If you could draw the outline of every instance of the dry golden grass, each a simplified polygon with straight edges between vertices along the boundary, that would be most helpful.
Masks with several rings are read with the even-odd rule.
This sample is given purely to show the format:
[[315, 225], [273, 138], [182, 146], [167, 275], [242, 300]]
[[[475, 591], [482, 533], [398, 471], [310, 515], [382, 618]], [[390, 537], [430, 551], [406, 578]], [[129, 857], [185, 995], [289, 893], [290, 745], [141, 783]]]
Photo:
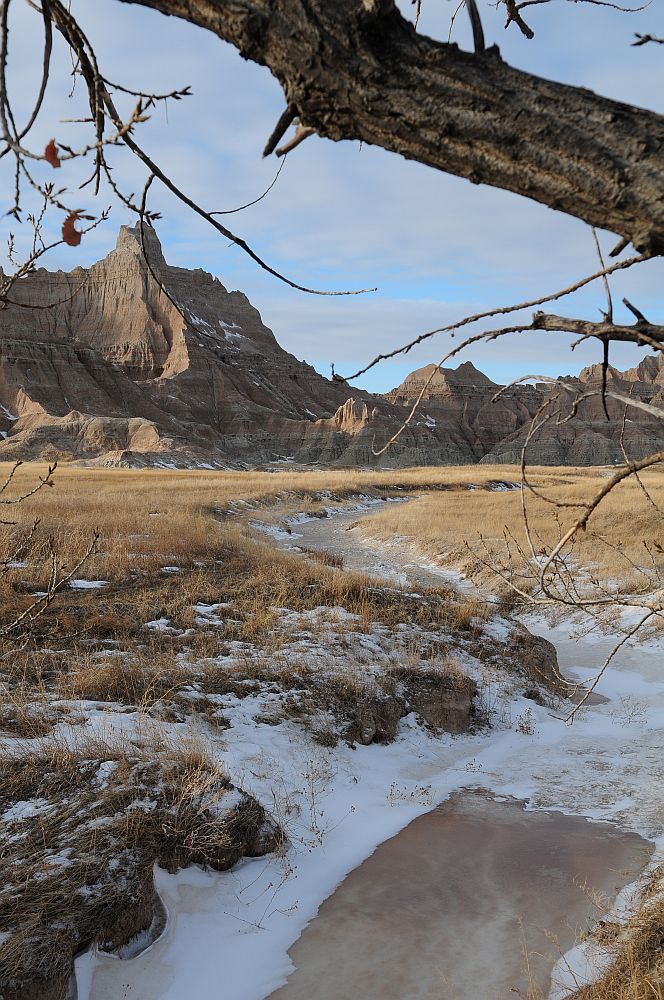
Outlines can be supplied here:
[[[338, 608], [353, 616], [351, 628], [344, 619], [338, 631], [339, 647], [378, 626], [395, 628], [403, 623], [414, 629], [446, 630], [472, 644], [487, 610], [483, 601], [461, 597], [445, 585], [416, 596], [342, 567], [333, 553], [316, 553], [313, 559], [278, 549], [248, 526], [256, 507], [235, 507], [245, 514], [223, 514], [240, 500], [261, 505], [261, 519], [277, 509], [281, 518], [291, 510], [313, 509], [355, 492], [395, 489], [394, 474], [253, 474], [93, 471], [68, 467], [57, 476], [55, 489], [40, 491], [20, 513], [40, 518], [42, 535], [53, 533], [64, 573], [95, 530], [100, 531], [100, 549], [78, 575], [109, 581], [105, 587], [93, 590], [64, 589], [33, 631], [30, 644], [16, 657], [13, 637], [5, 640], [1, 665], [6, 680], [2, 718], [16, 735], [47, 733], [57, 719], [50, 706], [54, 700], [93, 701], [122, 705], [167, 721], [198, 713], [217, 726], [226, 722], [214, 695], [230, 693], [243, 697], [263, 682], [310, 692], [303, 715], [333, 705], [336, 718], [356, 718], [349, 705], [373, 703], [374, 679], [326, 665], [327, 680], [318, 682], [315, 669], [281, 655], [301, 628], [297, 616], [321, 607]], [[31, 547], [23, 565], [4, 575], [3, 616], [21, 611], [46, 569]], [[306, 621], [310, 643], [322, 645], [330, 615]], [[399, 473], [397, 487], [412, 489], [429, 480], [428, 470]], [[218, 659], [227, 655], [232, 642], [248, 651], [233, 670], [221, 668]], [[208, 622], [194, 610], [197, 604], [224, 605], [222, 618]], [[16, 482], [18, 489], [30, 486], [40, 469], [22, 467]], [[379, 698], [390, 697], [394, 676], [376, 690]], [[166, 620], [167, 629], [150, 630], [145, 623]], [[8, 528], [4, 551], [12, 550], [14, 528]], [[68, 533], [62, 528], [63, 510], [67, 512]], [[444, 477], [432, 472], [434, 489]], [[178, 566], [179, 572], [164, 572], [166, 566]], [[192, 683], [199, 693], [191, 698]]]
[[[290, 503], [300, 509], [314, 508], [322, 502], [313, 495], [320, 491], [330, 491], [340, 497], [363, 490], [417, 490], [430, 484], [434, 489], [448, 481], [449, 469], [418, 469], [393, 472], [290, 472], [276, 473], [93, 469], [65, 466], [56, 471], [54, 489], [44, 490], [29, 501], [29, 517], [41, 518], [41, 536], [54, 535], [57, 549], [66, 563], [83, 551], [95, 529], [103, 532], [98, 555], [88, 564], [86, 574], [111, 579], [123, 578], [129, 571], [151, 570], [164, 564], [166, 558], [181, 565], [214, 554], [215, 541], [210, 528], [210, 515], [216, 510], [222, 512], [241, 502], [268, 504], [280, 496], [284, 513]], [[17, 490], [33, 485], [38, 475], [45, 473], [45, 467], [37, 463], [25, 463], [14, 478]], [[0, 480], [10, 469], [9, 463], [0, 463]], [[0, 539], [6, 543], [9, 531], [3, 530]], [[466, 469], [457, 470], [465, 479]]]
[[20, 738], [34, 738], [42, 736], [50, 732], [54, 723], [66, 712], [61, 708], [57, 711], [47, 705], [45, 690], [22, 683], [13, 686], [3, 685], [0, 689], [0, 729]]
[[93, 658], [85, 655], [71, 663], [70, 670], [59, 678], [58, 690], [61, 697], [72, 700], [110, 701], [126, 706], [136, 706], [145, 710], [159, 701], [171, 697], [182, 686], [191, 682], [191, 672], [171, 655], [143, 654], [124, 657]]
[[343, 569], [343, 556], [331, 551], [318, 549], [312, 549], [300, 547], [302, 552], [306, 554], [311, 559], [324, 565], [339, 569]]
[[[31, 594], [46, 588], [50, 567], [48, 541], [52, 536], [64, 574], [78, 561], [96, 531], [101, 533], [96, 553], [89, 558], [81, 575], [125, 586], [133, 580], [132, 601], [141, 599], [141, 594], [154, 591], [154, 577], [164, 578], [163, 566], [177, 565], [193, 584], [196, 569], [213, 565], [220, 552], [219, 524], [230, 510], [248, 520], [254, 506], [271, 507], [278, 499], [280, 517], [292, 510], [313, 510], [330, 501], [316, 495], [327, 490], [342, 498], [359, 490], [375, 493], [418, 490], [427, 484], [437, 489], [447, 478], [446, 470], [408, 470], [401, 472], [293, 472], [275, 473], [89, 469], [67, 466], [57, 470], [53, 489], [44, 489], [21, 508], [3, 509], [18, 515], [18, 526], [0, 526], [0, 561], [13, 551], [36, 517], [40, 520], [39, 530], [24, 557], [28, 562], [27, 568], [0, 575], [0, 602], [5, 616], [25, 610], [32, 602]], [[14, 492], [30, 489], [47, 469], [38, 463], [25, 463], [14, 478]], [[9, 464], [0, 465], [0, 481], [10, 469]], [[104, 622], [102, 610], [101, 631], [114, 622]], [[147, 619], [157, 617], [146, 608]], [[149, 588], [139, 585], [149, 579]]]
[[[498, 479], [517, 483], [521, 477], [517, 468], [480, 466], [459, 470], [447, 470], [450, 490], [430, 492], [411, 503], [385, 507], [363, 522], [366, 533], [386, 539], [401, 536], [413, 540], [422, 551], [438, 562], [458, 568], [489, 583], [497, 584], [484, 563], [505, 561], [505, 529], [527, 550], [520, 490], [495, 491], [490, 486]], [[606, 498], [593, 516], [586, 531], [580, 533], [571, 553], [572, 563], [600, 581], [619, 581], [625, 589], [640, 592], [652, 587], [640, 569], [664, 573], [664, 554], [660, 548], [664, 518], [647, 499], [638, 483], [631, 479], [622, 484]], [[530, 482], [550, 498], [568, 504], [586, 503], [606, 482], [609, 471], [601, 469], [560, 469], [536, 468], [529, 471]], [[536, 549], [549, 549], [580, 514], [580, 506], [559, 509], [527, 492], [528, 514]], [[656, 505], [664, 512], [664, 470], [653, 470], [643, 474], [642, 479]]]
[[[44, 584], [46, 539], [52, 535], [64, 567], [73, 565], [96, 530], [102, 532], [97, 552], [86, 564], [84, 576], [118, 582], [159, 574], [165, 565], [177, 565], [187, 572], [209, 564], [219, 555], [220, 537], [216, 522], [230, 510], [246, 520], [255, 512], [244, 504], [269, 507], [281, 518], [291, 510], [313, 510], [332, 501], [317, 495], [327, 490], [341, 499], [362, 490], [379, 496], [401, 490], [409, 494], [427, 493], [413, 504], [388, 506], [370, 518], [371, 530], [386, 537], [400, 534], [415, 538], [427, 553], [450, 563], [472, 562], [464, 544], [474, 546], [482, 535], [490, 547], [503, 550], [505, 526], [523, 541], [520, 491], [491, 491], [493, 483], [519, 481], [519, 470], [514, 467], [481, 465], [388, 471], [288, 472], [283, 473], [89, 469], [66, 466], [56, 472], [56, 485], [32, 498], [17, 528], [0, 527], [0, 556], [35, 516], [41, 520], [37, 543], [30, 551], [30, 566], [20, 575], [36, 587]], [[575, 560], [582, 565], [596, 567], [602, 575], [639, 578], [629, 561], [641, 567], [650, 561], [643, 545], [661, 539], [661, 518], [633, 479], [623, 484], [604, 501], [576, 548]], [[582, 503], [606, 482], [608, 470], [532, 468], [531, 482], [555, 500]], [[530, 497], [529, 507], [534, 536], [548, 546], [559, 537], [552, 505]], [[657, 504], [664, 510], [664, 471], [652, 470], [642, 477]], [[18, 489], [31, 485], [45, 468], [29, 463], [20, 468], [15, 480]], [[0, 579], [0, 597], [8, 599], [8, 587], [19, 590], [13, 574]], [[564, 528], [575, 515], [574, 507], [558, 511]], [[608, 537], [613, 548], [599, 540]], [[0, 477], [9, 468], [0, 466]]]
[[[40, 516], [42, 536], [53, 532], [64, 569], [77, 559], [93, 530], [101, 531], [100, 552], [89, 560], [80, 575], [110, 581], [102, 590], [62, 590], [53, 609], [40, 620], [35, 643], [20, 656], [13, 656], [11, 641], [2, 667], [13, 683], [8, 699], [16, 689], [54, 692], [61, 698], [115, 702], [149, 710], [158, 703], [175, 702], [192, 674], [192, 663], [226, 654], [229, 642], [245, 643], [273, 657], [291, 642], [291, 635], [275, 608], [304, 613], [320, 606], [341, 608], [358, 617], [352, 629], [369, 633], [377, 623], [393, 628], [401, 624], [455, 634], [463, 641], [472, 640], [488, 608], [481, 600], [460, 596], [444, 585], [419, 597], [341, 568], [333, 553], [314, 560], [279, 550], [246, 526], [256, 508], [234, 517], [219, 514], [240, 501], [263, 505], [259, 516], [317, 507], [360, 491], [394, 493], [397, 488], [417, 493], [429, 487], [432, 496], [474, 501], [475, 495], [466, 490], [468, 483], [499, 478], [495, 470], [462, 469], [426, 469], [373, 473], [236, 473], [91, 470], [66, 467], [58, 472], [54, 489], [41, 491], [27, 505], [28, 522]], [[19, 611], [30, 601], [29, 592], [39, 585], [40, 562], [28, 553], [27, 564], [3, 576], [3, 616]], [[194, 604], [227, 604], [221, 626], [197, 622]], [[24, 465], [17, 476], [16, 487], [29, 487], [42, 469]], [[27, 698], [28, 709], [16, 715], [22, 731], [31, 724], [47, 726], [47, 719], [35, 718]], [[111, 641], [132, 656], [128, 659], [93, 656]], [[162, 618], [169, 621], [169, 632], [148, 631], [145, 623]], [[391, 507], [397, 514], [418, 508], [419, 502]], [[163, 566], [179, 566], [179, 573], [164, 573]], [[186, 654], [186, 664], [176, 660], [177, 653]]]
[[613, 961], [606, 972], [594, 983], [579, 990], [574, 996], [574, 1000], [664, 1000], [664, 898], [662, 894], [664, 887], [664, 868], [659, 868], [654, 874], [637, 911], [624, 929], [617, 928], [617, 950]]
[[[275, 549], [267, 540], [253, 538], [242, 518], [222, 516], [233, 503], [273, 504], [279, 496], [279, 513], [320, 505], [324, 501], [312, 494], [326, 489], [342, 497], [358, 490], [393, 490], [394, 473], [276, 474], [94, 470], [67, 468], [57, 472], [55, 488], [41, 491], [20, 510], [23, 525], [41, 518], [37, 541], [24, 556], [27, 565], [0, 576], [0, 595], [4, 619], [30, 606], [35, 590], [43, 589], [48, 568], [45, 541], [52, 534], [63, 573], [77, 560], [95, 531], [101, 532], [98, 549], [78, 575], [109, 582], [99, 590], [64, 590], [58, 595], [56, 608], [42, 619], [45, 643], [52, 634], [72, 636], [84, 629], [80, 641], [112, 639], [131, 644], [146, 641], [145, 622], [168, 617], [173, 630], [185, 631], [195, 623], [194, 603], [232, 602], [234, 624], [218, 630], [199, 630], [188, 642], [203, 655], [214, 655], [229, 639], [280, 646], [275, 607], [305, 610], [321, 605], [340, 606], [370, 622], [433, 621], [431, 605], [379, 587], [363, 574], [343, 572], [334, 555], [318, 556], [315, 563]], [[450, 588], [440, 588], [435, 618], [440, 623], [441, 598], [447, 598], [446, 621], [466, 630], [482, 612], [478, 604], [456, 600]], [[399, 486], [410, 489], [429, 480], [428, 470], [399, 473]], [[16, 479], [17, 488], [30, 486], [42, 469], [24, 465]], [[18, 528], [0, 528], [0, 553], [12, 551]], [[11, 665], [37, 680], [41, 675], [35, 661], [26, 656]], [[153, 635], [149, 639], [156, 650], [173, 648], [173, 636]], [[434, 487], [444, 478], [432, 471]], [[163, 570], [177, 565], [177, 574]]]

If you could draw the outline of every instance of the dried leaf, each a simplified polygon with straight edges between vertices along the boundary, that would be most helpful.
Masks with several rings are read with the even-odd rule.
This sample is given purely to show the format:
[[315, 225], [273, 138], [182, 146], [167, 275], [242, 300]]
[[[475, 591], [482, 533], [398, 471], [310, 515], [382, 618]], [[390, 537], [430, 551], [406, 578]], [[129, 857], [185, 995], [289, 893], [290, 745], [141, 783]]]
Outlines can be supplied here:
[[74, 211], [68, 215], [63, 224], [62, 229], [62, 237], [65, 243], [71, 246], [76, 246], [80, 244], [82, 235], [75, 227], [76, 221], [81, 217], [79, 211]]
[[58, 168], [62, 165], [57, 150], [57, 146], [54, 138], [52, 138], [45, 147], [44, 156], [48, 163], [54, 168]]

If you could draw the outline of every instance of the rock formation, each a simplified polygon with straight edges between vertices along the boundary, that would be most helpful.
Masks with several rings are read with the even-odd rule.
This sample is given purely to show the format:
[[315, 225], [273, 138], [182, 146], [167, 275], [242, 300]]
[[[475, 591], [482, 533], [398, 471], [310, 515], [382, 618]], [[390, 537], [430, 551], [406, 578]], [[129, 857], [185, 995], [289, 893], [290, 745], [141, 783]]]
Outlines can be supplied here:
[[[637, 459], [664, 447], [664, 421], [632, 408], [626, 414], [624, 405], [614, 400], [607, 400], [608, 420], [601, 399], [601, 365], [595, 365], [583, 370], [578, 377], [566, 376], [553, 384], [543, 383], [514, 386], [495, 398], [500, 388], [468, 362], [454, 370], [437, 371], [425, 391], [418, 419], [446, 441], [449, 455], [448, 461], [517, 464], [521, 461], [523, 445], [534, 415], [546, 403], [543, 414], [550, 416], [533, 437], [527, 450], [530, 464], [587, 466], [620, 464], [624, 461], [623, 449], [630, 458]], [[614, 368], [609, 369], [607, 387], [623, 395], [664, 407], [664, 360], [647, 356], [638, 366], [623, 373]], [[413, 373], [385, 398], [400, 406], [412, 406], [435, 366], [428, 366]], [[571, 412], [573, 396], [565, 386], [581, 391], [596, 390], [597, 395], [582, 402], [574, 419], [563, 421]]]
[[[543, 398], [548, 400], [547, 411], [551, 418], [541, 427], [528, 451], [529, 459], [532, 463], [547, 465], [609, 465], [622, 464], [626, 457], [636, 460], [664, 447], [664, 422], [657, 417], [607, 398], [608, 419], [601, 399], [602, 375], [600, 364], [582, 370], [578, 378], [568, 377], [558, 380], [558, 386], [544, 387]], [[638, 366], [625, 372], [610, 367], [607, 376], [607, 389], [628, 398], [633, 398], [664, 408], [664, 367], [661, 357], [646, 357]], [[498, 443], [482, 460], [486, 462], [519, 462], [526, 429], [522, 428]], [[563, 385], [582, 391], [594, 391], [596, 395], [581, 402], [573, 419], [564, 421], [572, 409], [572, 395]]]
[[492, 402], [500, 387], [475, 368], [471, 362], [466, 362], [454, 370], [447, 369], [439, 370], [433, 365], [414, 371], [398, 388], [387, 394], [386, 398], [394, 404], [411, 407], [434, 372], [425, 392], [417, 418], [420, 425], [434, 432], [445, 446], [444, 461], [457, 464], [481, 461], [499, 443], [521, 429], [528, 427], [543, 398], [542, 393], [530, 386], [519, 386]]
[[51, 273], [41, 269], [16, 284], [13, 294], [20, 304], [0, 312], [0, 457], [75, 458], [113, 464], [208, 464], [219, 466], [259, 463], [295, 453], [305, 444], [313, 422], [331, 419], [348, 397], [348, 389], [321, 377], [309, 366], [282, 350], [254, 307], [241, 292], [228, 292], [217, 279], [202, 271], [167, 266], [155, 233], [147, 228], [148, 267], [137, 229], [122, 227], [115, 250], [88, 270]]
[[[412, 373], [396, 390], [377, 397], [328, 379], [283, 350], [244, 294], [226, 290], [219, 280], [203, 271], [169, 266], [153, 229], [145, 228], [146, 261], [138, 228], [122, 227], [114, 251], [90, 268], [54, 273], [39, 269], [17, 283], [11, 292], [16, 303], [0, 311], [0, 460], [19, 458], [74, 460], [100, 464], [247, 467], [280, 461], [348, 465], [402, 465], [517, 461], [532, 416], [547, 397], [557, 397], [553, 408], [570, 406], [564, 389], [521, 385], [492, 400], [499, 387], [468, 362], [456, 368], [436, 371], [417, 415], [394, 447], [378, 460], [373, 451], [399, 427], [432, 370], [432, 365]], [[551, 420], [533, 446], [530, 460], [543, 463], [604, 464], [620, 460], [621, 406], [612, 405], [613, 424], [608, 426], [599, 399], [582, 407], [581, 419], [560, 426]], [[627, 373], [611, 370], [611, 380], [624, 393], [659, 402], [664, 392], [664, 367], [659, 359], [647, 358]], [[623, 439], [630, 456], [664, 446], [664, 434], [652, 418], [629, 415]], [[602, 374], [593, 366], [567, 382], [592, 385]]]

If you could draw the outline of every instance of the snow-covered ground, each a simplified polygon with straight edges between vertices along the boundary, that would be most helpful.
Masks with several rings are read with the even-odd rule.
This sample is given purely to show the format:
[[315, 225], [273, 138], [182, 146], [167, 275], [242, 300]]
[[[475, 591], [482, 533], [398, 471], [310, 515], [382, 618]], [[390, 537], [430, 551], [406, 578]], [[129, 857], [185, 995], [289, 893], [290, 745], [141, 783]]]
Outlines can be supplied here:
[[[473, 735], [432, 737], [410, 715], [402, 721], [397, 741], [389, 745], [320, 747], [296, 724], [286, 721], [276, 726], [256, 722], [254, 716], [265, 710], [265, 696], [227, 697], [223, 709], [232, 726], [215, 737], [217, 751], [235, 782], [260, 798], [287, 831], [290, 843], [282, 855], [243, 861], [228, 873], [205, 872], [193, 867], [172, 875], [158, 869], [155, 881], [169, 917], [163, 935], [139, 955], [124, 960], [92, 951], [77, 958], [76, 967], [79, 1000], [107, 1000], [134, 996], [146, 1000], [172, 1000], [223, 995], [234, 1000], [262, 1000], [286, 981], [292, 966], [287, 951], [335, 887], [381, 843], [459, 788], [478, 787], [527, 801], [528, 809], [554, 809], [599, 820], [610, 820], [655, 842], [658, 860], [664, 852], [662, 793], [664, 770], [664, 642], [655, 639], [644, 645], [623, 648], [600, 685], [607, 702], [582, 709], [571, 727], [534, 702], [493, 690], [495, 728]], [[611, 636], [593, 634], [574, 639], [574, 626], [531, 617], [525, 621], [529, 629], [557, 644], [562, 671], [582, 678], [592, 674], [610, 646]], [[559, 998], [573, 983], [570, 970], [583, 971], [583, 951], [578, 949], [555, 969], [553, 997]], [[367, 566], [390, 565], [394, 576], [404, 572], [387, 550], [366, 550]], [[317, 531], [324, 542], [328, 520], [309, 522], [306, 542]], [[132, 727], [134, 716], [121, 715], [116, 725]], [[292, 544], [294, 535], [284, 532], [280, 540]]]

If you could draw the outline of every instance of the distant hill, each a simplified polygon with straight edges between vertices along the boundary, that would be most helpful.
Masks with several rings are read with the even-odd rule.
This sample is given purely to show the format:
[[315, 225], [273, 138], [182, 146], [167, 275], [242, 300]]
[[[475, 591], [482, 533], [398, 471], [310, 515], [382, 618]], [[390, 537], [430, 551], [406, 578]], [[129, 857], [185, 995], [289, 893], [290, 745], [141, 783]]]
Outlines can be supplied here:
[[[399, 427], [433, 367], [416, 370], [394, 391], [377, 397], [326, 379], [282, 349], [244, 294], [227, 291], [218, 279], [199, 269], [190, 270], [167, 265], [155, 231], [146, 229], [149, 267], [143, 257], [138, 229], [122, 226], [115, 249], [101, 262], [65, 273], [40, 269], [17, 283], [11, 293], [17, 303], [0, 312], [0, 459], [27, 458], [74, 460], [103, 465], [239, 468], [281, 462], [351, 465], [376, 465], [371, 444], [382, 442]], [[402, 465], [519, 461], [522, 442], [532, 417], [547, 397], [553, 396], [552, 409], [568, 406], [567, 395], [549, 387], [519, 386], [491, 402], [499, 387], [468, 362], [436, 373], [414, 422], [380, 461], [386, 465]], [[586, 405], [575, 423], [547, 425], [532, 449], [531, 461], [549, 464], [610, 464], [621, 460], [620, 440], [621, 408], [612, 407], [617, 426], [608, 426], [598, 399]], [[663, 402], [664, 366], [651, 356], [627, 373], [611, 371], [611, 377], [627, 395]], [[632, 457], [664, 445], [664, 432], [651, 417], [630, 414], [623, 439]], [[588, 368], [571, 382], [591, 384], [600, 377], [597, 368]]]

